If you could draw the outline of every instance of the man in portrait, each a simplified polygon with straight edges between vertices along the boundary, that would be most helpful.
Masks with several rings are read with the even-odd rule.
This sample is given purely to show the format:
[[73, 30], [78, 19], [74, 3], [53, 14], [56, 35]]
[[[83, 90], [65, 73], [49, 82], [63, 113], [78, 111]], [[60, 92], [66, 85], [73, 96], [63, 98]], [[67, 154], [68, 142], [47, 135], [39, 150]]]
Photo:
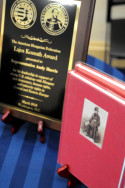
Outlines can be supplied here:
[[97, 107], [95, 107], [94, 111], [95, 111], [92, 115], [90, 119], [89, 118], [89, 122], [87, 132], [87, 136], [91, 137], [91, 139], [92, 137], [95, 143], [96, 138], [96, 134], [98, 130], [98, 128], [100, 125], [100, 118], [98, 114], [99, 112], [99, 108]]
[[46, 25], [49, 29], [50, 30], [55, 31], [53, 30], [58, 30], [62, 28], [62, 22], [58, 19], [59, 11], [58, 9], [54, 8], [52, 11], [52, 17], [48, 19], [47, 18]]

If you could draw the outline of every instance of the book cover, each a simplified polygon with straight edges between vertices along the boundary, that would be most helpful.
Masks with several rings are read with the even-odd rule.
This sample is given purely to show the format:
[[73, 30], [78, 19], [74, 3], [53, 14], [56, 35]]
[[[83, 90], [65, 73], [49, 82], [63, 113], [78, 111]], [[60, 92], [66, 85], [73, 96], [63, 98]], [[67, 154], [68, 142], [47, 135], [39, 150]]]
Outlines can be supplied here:
[[[62, 165], [67, 164], [69, 168], [69, 172], [71, 173], [88, 187], [91, 188], [104, 188], [109, 187], [114, 188], [121, 187], [123, 181], [124, 173], [122, 174], [124, 164], [125, 152], [125, 118], [124, 114], [125, 108], [125, 99], [124, 95], [125, 87], [124, 83], [122, 83], [109, 77], [106, 75], [84, 65], [77, 64], [75, 70], [68, 73], [67, 85], [66, 89], [62, 125], [60, 143], [59, 149], [58, 162]], [[91, 70], [91, 73], [87, 73], [88, 70]], [[94, 76], [95, 73], [98, 73], [98, 75]]]

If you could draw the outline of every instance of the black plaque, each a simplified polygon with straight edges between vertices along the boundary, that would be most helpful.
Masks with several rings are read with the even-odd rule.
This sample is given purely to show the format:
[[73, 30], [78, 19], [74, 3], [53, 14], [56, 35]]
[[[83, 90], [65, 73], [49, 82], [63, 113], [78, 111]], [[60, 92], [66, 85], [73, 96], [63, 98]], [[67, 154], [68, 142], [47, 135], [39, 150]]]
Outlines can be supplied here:
[[63, 3], [66, 1], [38, 0], [7, 0], [3, 2], [3, 11], [1, 25], [1, 60], [0, 83], [1, 92], [0, 93], [0, 102], [4, 109], [9, 108], [29, 115], [41, 117], [43, 119], [57, 122], [61, 122], [63, 105], [64, 93], [67, 75], [67, 71], [73, 67], [74, 53], [76, 47], [75, 43], [76, 43], [80, 12], [82, 5], [82, 1], [75, 1], [71, 0], [67, 3]]

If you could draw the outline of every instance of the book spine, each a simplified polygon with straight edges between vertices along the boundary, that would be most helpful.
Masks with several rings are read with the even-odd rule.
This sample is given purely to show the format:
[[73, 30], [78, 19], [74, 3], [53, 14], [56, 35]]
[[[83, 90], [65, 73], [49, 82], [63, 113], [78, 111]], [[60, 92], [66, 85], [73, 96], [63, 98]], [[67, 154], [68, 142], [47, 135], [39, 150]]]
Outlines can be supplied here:
[[93, 81], [101, 86], [101, 85], [106, 88], [105, 89], [109, 90], [123, 98], [125, 98], [125, 85], [107, 76], [106, 75], [99, 72], [82, 64], [81, 63], [77, 63], [79, 64], [76, 64], [75, 68], [75, 72], [81, 75], [82, 76], [84, 76], [89, 79], [93, 82]]

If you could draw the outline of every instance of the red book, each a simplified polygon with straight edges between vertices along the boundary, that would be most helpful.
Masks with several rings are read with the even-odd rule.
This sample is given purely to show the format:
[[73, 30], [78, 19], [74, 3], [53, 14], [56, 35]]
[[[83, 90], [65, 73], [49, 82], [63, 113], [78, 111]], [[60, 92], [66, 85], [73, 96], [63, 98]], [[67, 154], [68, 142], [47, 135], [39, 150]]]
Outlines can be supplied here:
[[78, 63], [75, 68], [75, 70], [69, 72], [68, 74], [63, 114], [61, 134], [59, 150], [58, 161], [62, 166], [67, 164], [69, 168], [69, 172], [90, 188], [122, 188], [122, 185], [125, 184], [123, 180], [125, 175], [123, 172], [125, 153], [125, 88], [125, 84], [106, 75], [85, 65]]

